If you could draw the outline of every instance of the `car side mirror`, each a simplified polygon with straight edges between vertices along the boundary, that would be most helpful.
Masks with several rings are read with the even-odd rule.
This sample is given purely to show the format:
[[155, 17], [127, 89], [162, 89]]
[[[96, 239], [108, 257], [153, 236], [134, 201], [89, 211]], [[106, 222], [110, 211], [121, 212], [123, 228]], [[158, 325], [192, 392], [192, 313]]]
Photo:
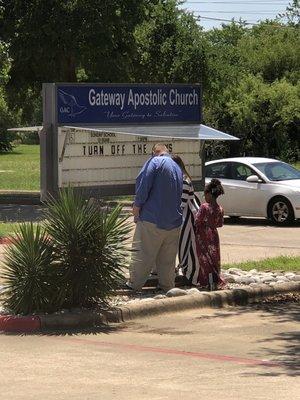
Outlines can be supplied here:
[[262, 183], [263, 181], [256, 175], [250, 175], [252, 176], [247, 177], [246, 181], [252, 183]]

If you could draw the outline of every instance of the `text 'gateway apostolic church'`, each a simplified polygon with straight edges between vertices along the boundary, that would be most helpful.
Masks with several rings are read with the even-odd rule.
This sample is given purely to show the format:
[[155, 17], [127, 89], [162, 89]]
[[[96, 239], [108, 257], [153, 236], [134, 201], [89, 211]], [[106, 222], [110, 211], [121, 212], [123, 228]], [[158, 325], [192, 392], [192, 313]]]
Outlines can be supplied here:
[[89, 90], [89, 104], [92, 106], [118, 106], [122, 110], [127, 106], [133, 106], [135, 110], [140, 106], [165, 106], [169, 105], [174, 106], [195, 106], [200, 104], [199, 94], [195, 89], [190, 93], [181, 93], [176, 89], [171, 89], [167, 91], [160, 89], [155, 90], [151, 89], [145, 93], [134, 92], [131, 88], [127, 93], [113, 92], [106, 92], [102, 89], [98, 92], [93, 88]]

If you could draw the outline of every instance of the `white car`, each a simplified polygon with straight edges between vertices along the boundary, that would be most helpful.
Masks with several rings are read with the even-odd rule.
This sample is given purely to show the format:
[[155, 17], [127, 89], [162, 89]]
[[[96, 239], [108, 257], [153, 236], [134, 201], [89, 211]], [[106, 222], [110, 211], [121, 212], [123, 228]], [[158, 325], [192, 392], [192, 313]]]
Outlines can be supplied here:
[[246, 216], [257, 217], [264, 217], [268, 218], [279, 225], [285, 225], [300, 217], [300, 172], [288, 164], [274, 159], [254, 157], [237, 157], [210, 161], [205, 164], [205, 178], [206, 184], [213, 178], [217, 178], [221, 181], [224, 188], [225, 194], [219, 198], [219, 202], [224, 208], [225, 215], [232, 217]]

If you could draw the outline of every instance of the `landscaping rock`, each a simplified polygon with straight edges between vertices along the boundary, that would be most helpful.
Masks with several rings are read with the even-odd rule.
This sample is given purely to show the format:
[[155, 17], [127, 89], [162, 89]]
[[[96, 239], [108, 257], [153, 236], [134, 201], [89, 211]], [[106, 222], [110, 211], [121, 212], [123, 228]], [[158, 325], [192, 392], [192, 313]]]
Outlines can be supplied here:
[[300, 275], [296, 275], [290, 280], [297, 282], [299, 282], [300, 280]]
[[294, 280], [293, 279], [295, 276], [295, 274], [290, 272], [286, 273], [283, 275], [290, 280]]
[[254, 277], [250, 276], [246, 276], [245, 278], [244, 276], [244, 282], [242, 283], [249, 285], [252, 283], [256, 283], [256, 279]]
[[241, 284], [243, 283], [243, 277], [239, 276], [234, 276], [234, 283]]
[[188, 289], [187, 291], [189, 295], [196, 295], [200, 294], [200, 291], [196, 288], [190, 288], [192, 289]]
[[170, 290], [166, 293], [167, 298], [168, 297], [174, 297], [183, 296], [188, 294], [187, 291], [179, 288], [174, 288]]
[[239, 275], [243, 274], [243, 271], [241, 269], [237, 268], [229, 268], [228, 271], [230, 274], [235, 275]]
[[248, 272], [252, 274], [257, 274], [258, 270], [257, 272], [257, 269], [252, 269]]
[[157, 300], [166, 298], [167, 296], [163, 294], [159, 294], [155, 296], [155, 297], [153, 298]]
[[286, 277], [282, 275], [283, 276], [277, 276], [277, 279], [276, 277], [277, 282], [280, 281], [285, 282], [289, 282], [289, 279]]
[[222, 276], [227, 283], [235, 283], [235, 279], [234, 275], [223, 273]]
[[274, 282], [275, 280], [273, 276], [265, 276], [267, 277], [263, 277], [261, 281], [263, 283], [267, 283]]

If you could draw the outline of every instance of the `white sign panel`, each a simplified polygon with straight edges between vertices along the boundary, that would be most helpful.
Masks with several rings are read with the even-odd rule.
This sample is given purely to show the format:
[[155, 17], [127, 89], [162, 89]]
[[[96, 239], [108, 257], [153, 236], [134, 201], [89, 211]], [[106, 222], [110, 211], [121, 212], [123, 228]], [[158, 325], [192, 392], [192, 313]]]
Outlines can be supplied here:
[[201, 181], [201, 175], [200, 140], [165, 139], [152, 137], [146, 137], [115, 133], [59, 128], [58, 137], [58, 184], [59, 188], [68, 186], [81, 187], [90, 187], [134, 184], [137, 176], [142, 166], [151, 155], [153, 145], [157, 143], [164, 143], [168, 148], [171, 153], [180, 155], [184, 161], [189, 172], [195, 181]]

